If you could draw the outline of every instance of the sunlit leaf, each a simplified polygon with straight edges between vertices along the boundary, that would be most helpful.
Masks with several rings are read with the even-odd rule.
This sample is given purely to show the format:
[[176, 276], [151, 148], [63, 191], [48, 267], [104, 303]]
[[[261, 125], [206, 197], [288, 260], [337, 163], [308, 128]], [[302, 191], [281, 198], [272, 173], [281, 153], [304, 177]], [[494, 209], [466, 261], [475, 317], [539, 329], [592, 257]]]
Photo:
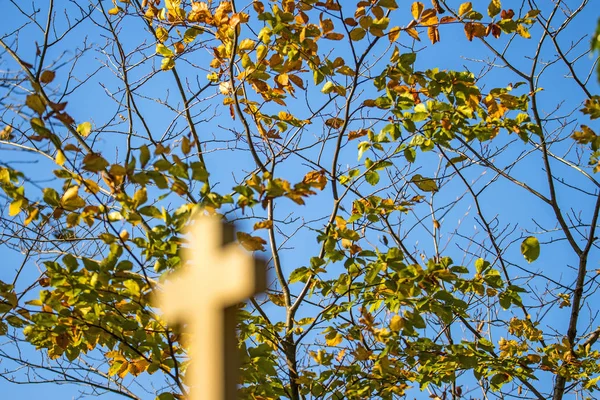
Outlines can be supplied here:
[[92, 126], [90, 122], [83, 122], [77, 126], [77, 132], [84, 137], [87, 137], [90, 133], [92, 129]]
[[540, 246], [539, 242], [537, 238], [533, 236], [528, 236], [521, 244], [521, 252], [527, 261], [530, 263], [534, 261], [539, 257], [540, 253]]
[[465, 2], [460, 5], [458, 12], [459, 16], [463, 16], [472, 10], [472, 3], [470, 2]]
[[411, 13], [412, 15], [415, 20], [418, 20], [422, 13], [424, 9], [424, 4], [420, 2], [413, 2], [411, 6]]

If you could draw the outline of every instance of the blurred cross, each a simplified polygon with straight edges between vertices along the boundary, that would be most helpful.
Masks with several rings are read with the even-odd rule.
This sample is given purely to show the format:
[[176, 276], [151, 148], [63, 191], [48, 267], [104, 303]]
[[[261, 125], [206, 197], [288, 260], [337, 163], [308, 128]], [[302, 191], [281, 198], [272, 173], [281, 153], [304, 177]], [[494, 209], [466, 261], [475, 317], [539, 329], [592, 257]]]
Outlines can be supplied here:
[[266, 269], [264, 263], [256, 260], [233, 242], [233, 227], [223, 224], [217, 217], [201, 217], [188, 229], [189, 248], [185, 250], [182, 270], [177, 272], [165, 285], [163, 293], [159, 295], [159, 303], [167, 323], [183, 323], [191, 338], [189, 352], [191, 364], [186, 375], [186, 384], [190, 389], [189, 400], [235, 400], [239, 378], [239, 357], [236, 334], [236, 317], [237, 305], [249, 297], [266, 289]]

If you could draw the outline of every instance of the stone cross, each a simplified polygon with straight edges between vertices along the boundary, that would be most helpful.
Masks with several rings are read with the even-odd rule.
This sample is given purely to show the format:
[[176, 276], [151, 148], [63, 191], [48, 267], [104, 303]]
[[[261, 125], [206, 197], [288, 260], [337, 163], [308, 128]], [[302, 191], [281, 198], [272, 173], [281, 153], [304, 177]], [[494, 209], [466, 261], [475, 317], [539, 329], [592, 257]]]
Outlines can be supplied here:
[[233, 227], [222, 223], [217, 217], [203, 217], [196, 220], [188, 231], [189, 247], [184, 253], [184, 267], [170, 278], [159, 297], [159, 304], [167, 323], [182, 323], [191, 337], [189, 355], [191, 362], [186, 378], [186, 384], [190, 389], [189, 400], [233, 400], [237, 398], [236, 392], [239, 379], [239, 357], [236, 334], [236, 316], [237, 304], [266, 289], [266, 267], [264, 263], [257, 260], [233, 242]]

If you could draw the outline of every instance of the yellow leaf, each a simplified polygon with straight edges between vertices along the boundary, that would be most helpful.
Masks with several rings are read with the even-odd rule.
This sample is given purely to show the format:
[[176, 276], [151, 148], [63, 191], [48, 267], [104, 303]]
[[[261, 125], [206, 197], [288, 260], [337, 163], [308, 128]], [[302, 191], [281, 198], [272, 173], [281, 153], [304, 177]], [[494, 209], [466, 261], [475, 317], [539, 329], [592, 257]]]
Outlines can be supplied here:
[[239, 50], [245, 50], [243, 51], [251, 50], [255, 47], [256, 43], [254, 40], [250, 39], [245, 39], [241, 41], [238, 47], [239, 47]]
[[391, 320], [390, 323], [390, 329], [395, 332], [399, 332], [403, 327], [405, 322], [403, 318], [398, 315], [394, 315]]
[[458, 12], [459, 15], [462, 16], [472, 10], [472, 3], [470, 2], [465, 2], [460, 5]]
[[24, 225], [26, 226], [30, 223], [36, 218], [39, 213], [39, 211], [37, 208], [33, 208], [30, 212], [26, 219], [24, 221]]
[[121, 367], [118, 371], [117, 374], [118, 374], [120, 378], [124, 378], [127, 374], [129, 369], [129, 363], [126, 361], [124, 361]]
[[415, 20], [418, 20], [422, 13], [424, 8], [424, 4], [420, 2], [413, 2], [411, 6], [411, 11], [412, 15]]
[[397, 41], [400, 35], [401, 29], [400, 27], [396, 26], [391, 29], [388, 34], [388, 37], [391, 43]]
[[39, 95], [35, 94], [31, 94], [33, 95], [28, 95], [26, 98], [26, 105], [30, 108], [37, 113], [41, 115], [44, 112], [46, 107], [42, 99]]
[[130, 372], [133, 376], [137, 376], [144, 372], [150, 364], [147, 360], [143, 359], [141, 359], [130, 363], [128, 368], [129, 374]]
[[529, 39], [531, 36], [528, 30], [524, 25], [520, 24], [518, 24], [516, 29], [517, 33], [523, 37], [527, 39]]
[[147, 202], [148, 199], [146, 187], [142, 187], [142, 188], [136, 191], [133, 197], [133, 200], [136, 207], [141, 205]]
[[436, 11], [433, 9], [428, 9], [422, 12], [420, 24], [424, 26], [430, 26], [438, 24], [438, 19]]
[[86, 137], [90, 134], [92, 127], [91, 123], [89, 122], [83, 122], [77, 126], [77, 131], [81, 136]]
[[327, 180], [322, 171], [310, 171], [310, 172], [306, 174], [303, 180], [303, 183], [310, 185], [311, 187], [315, 187], [321, 189], [319, 190], [323, 190], [326, 185], [327, 181]]
[[265, 250], [264, 246], [267, 242], [265, 240], [259, 237], [253, 236], [243, 232], [237, 232], [237, 238], [240, 243], [246, 250], [253, 251], [259, 251], [257, 250], [263, 251]]
[[67, 189], [61, 199], [61, 203], [65, 203], [72, 199], [77, 197], [79, 188], [80, 187], [75, 185]]
[[181, 0], [165, 0], [165, 6], [169, 11], [173, 11], [179, 9], [181, 4]]
[[161, 63], [161, 70], [166, 71], [172, 69], [175, 65], [175, 63], [172, 57], [164, 57]]
[[11, 134], [13, 130], [12, 126], [8, 125], [7, 124], [0, 132], [0, 140], [8, 140], [11, 138]]
[[60, 150], [57, 150], [56, 159], [56, 163], [61, 166], [63, 166], [66, 160], [66, 158], [62, 150], [58, 149]]
[[342, 342], [343, 338], [344, 337], [340, 334], [338, 333], [334, 335], [329, 334], [326, 338], [326, 344], [329, 346], [336, 346]]
[[111, 15], [117, 15], [120, 11], [124, 10], [120, 7], [116, 6], [108, 10], [108, 14]]
[[270, 229], [273, 225], [272, 221], [270, 220], [262, 220], [264, 221], [260, 221], [254, 224], [254, 230], [265, 229]]
[[416, 29], [412, 28], [408, 28], [410, 29], [406, 29], [406, 33], [413, 38], [418, 41], [420, 41], [419, 35]]
[[18, 215], [21, 210], [21, 208], [22, 200], [20, 199], [18, 200], [16, 200], [10, 203], [9, 210], [9, 216], [14, 216]]
[[98, 193], [100, 189], [97, 183], [93, 181], [88, 179], [89, 180], [85, 180], [85, 190], [89, 192], [94, 194]]
[[163, 27], [160, 27], [156, 29], [156, 36], [157, 40], [163, 43], [169, 38], [169, 34], [167, 30]]

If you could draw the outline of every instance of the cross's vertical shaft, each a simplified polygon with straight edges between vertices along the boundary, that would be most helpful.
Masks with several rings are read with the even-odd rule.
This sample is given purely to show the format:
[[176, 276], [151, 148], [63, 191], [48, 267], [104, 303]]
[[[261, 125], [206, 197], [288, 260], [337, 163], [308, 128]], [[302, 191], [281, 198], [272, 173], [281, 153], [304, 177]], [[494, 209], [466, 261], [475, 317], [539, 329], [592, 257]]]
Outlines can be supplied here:
[[227, 244], [233, 240], [232, 227], [223, 224], [215, 217], [202, 217], [196, 221], [188, 232], [190, 245], [185, 254], [186, 263], [181, 271], [176, 272], [165, 286], [159, 301], [167, 322], [182, 322], [192, 337], [189, 354], [192, 360], [186, 384], [190, 387], [190, 400], [235, 400], [239, 372], [236, 333], [236, 305], [253, 295], [266, 289], [266, 269], [264, 263], [256, 260], [237, 245]]

